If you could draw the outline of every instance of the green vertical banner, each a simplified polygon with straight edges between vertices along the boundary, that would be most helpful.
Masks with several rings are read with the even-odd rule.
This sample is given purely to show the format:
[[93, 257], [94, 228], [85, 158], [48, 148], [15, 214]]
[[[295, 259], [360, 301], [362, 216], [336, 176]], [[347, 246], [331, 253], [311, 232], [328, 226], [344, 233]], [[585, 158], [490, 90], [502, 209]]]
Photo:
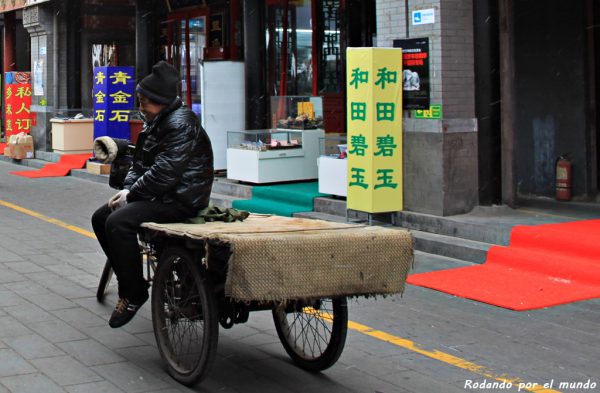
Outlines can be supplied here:
[[402, 48], [347, 48], [347, 70], [346, 74], [348, 142], [348, 181], [347, 208], [370, 213], [379, 213], [403, 210], [402, 124]]

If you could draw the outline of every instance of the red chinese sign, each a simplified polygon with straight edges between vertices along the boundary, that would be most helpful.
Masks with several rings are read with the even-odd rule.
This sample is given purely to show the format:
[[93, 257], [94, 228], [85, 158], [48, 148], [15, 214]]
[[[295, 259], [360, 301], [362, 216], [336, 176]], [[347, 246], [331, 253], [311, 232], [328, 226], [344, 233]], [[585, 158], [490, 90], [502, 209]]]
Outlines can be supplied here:
[[32, 124], [32, 117], [30, 111], [32, 90], [30, 72], [7, 72], [5, 75], [5, 86], [4, 90], [5, 104], [5, 133], [6, 141], [12, 135], [22, 132], [26, 133], [30, 133]]

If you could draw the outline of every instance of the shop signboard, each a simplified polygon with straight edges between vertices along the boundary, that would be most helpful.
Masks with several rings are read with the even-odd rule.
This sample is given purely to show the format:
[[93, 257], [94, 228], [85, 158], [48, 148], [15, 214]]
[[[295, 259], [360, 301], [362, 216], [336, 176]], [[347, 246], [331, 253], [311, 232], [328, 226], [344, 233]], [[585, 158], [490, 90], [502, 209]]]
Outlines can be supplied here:
[[5, 103], [5, 137], [7, 141], [10, 136], [23, 132], [27, 134], [31, 132], [32, 118], [30, 110], [31, 106], [31, 97], [32, 93], [31, 82], [31, 76], [30, 72], [5, 72], [5, 79], [4, 93]]
[[429, 60], [429, 40], [426, 36], [425, 38], [403, 39], [398, 39], [393, 41], [393, 46], [402, 49], [403, 57], [403, 109], [429, 109], [430, 103], [430, 83]]
[[109, 136], [115, 138], [130, 139], [130, 134], [129, 115], [134, 106], [135, 97], [134, 92], [135, 85], [134, 68], [130, 66], [105, 66], [94, 68], [93, 96], [94, 108], [94, 139], [103, 136]]
[[391, 48], [347, 48], [347, 122], [348, 126], [347, 139], [348, 172], [347, 181], [347, 205], [348, 209], [372, 213], [379, 213], [403, 210], [402, 121], [402, 50]]
[[432, 104], [429, 109], [421, 110], [419, 109], [414, 111], [414, 117], [418, 119], [430, 119], [437, 120], [442, 119], [443, 115], [442, 114], [442, 106], [439, 104]]

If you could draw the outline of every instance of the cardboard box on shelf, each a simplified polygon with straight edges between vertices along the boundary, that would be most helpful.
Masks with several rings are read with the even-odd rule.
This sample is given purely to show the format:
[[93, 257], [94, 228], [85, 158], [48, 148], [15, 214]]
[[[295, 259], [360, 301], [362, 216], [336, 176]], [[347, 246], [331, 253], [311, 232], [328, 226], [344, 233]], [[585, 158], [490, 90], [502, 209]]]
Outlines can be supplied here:
[[32, 136], [24, 133], [20, 133], [15, 135], [10, 135], [8, 143], [8, 156], [14, 159], [34, 158], [34, 147], [33, 140]]
[[111, 165], [109, 164], [103, 164], [99, 162], [93, 161], [88, 161], [86, 167], [88, 172], [94, 174], [110, 174]]

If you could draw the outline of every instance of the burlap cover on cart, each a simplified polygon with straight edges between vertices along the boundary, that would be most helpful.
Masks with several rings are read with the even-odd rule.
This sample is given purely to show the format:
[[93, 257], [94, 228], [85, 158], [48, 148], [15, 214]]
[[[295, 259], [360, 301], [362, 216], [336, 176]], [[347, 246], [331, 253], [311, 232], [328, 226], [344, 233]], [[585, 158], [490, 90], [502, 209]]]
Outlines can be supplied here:
[[215, 222], [203, 224], [165, 224], [145, 223], [144, 227], [173, 236], [206, 240], [209, 245], [215, 240], [228, 243], [232, 250], [225, 289], [226, 294], [237, 300], [247, 301], [254, 300], [262, 301], [339, 296], [354, 296], [402, 293], [408, 271], [413, 261], [413, 238], [407, 230], [275, 216], [252, 215], [244, 221], [231, 223]]

